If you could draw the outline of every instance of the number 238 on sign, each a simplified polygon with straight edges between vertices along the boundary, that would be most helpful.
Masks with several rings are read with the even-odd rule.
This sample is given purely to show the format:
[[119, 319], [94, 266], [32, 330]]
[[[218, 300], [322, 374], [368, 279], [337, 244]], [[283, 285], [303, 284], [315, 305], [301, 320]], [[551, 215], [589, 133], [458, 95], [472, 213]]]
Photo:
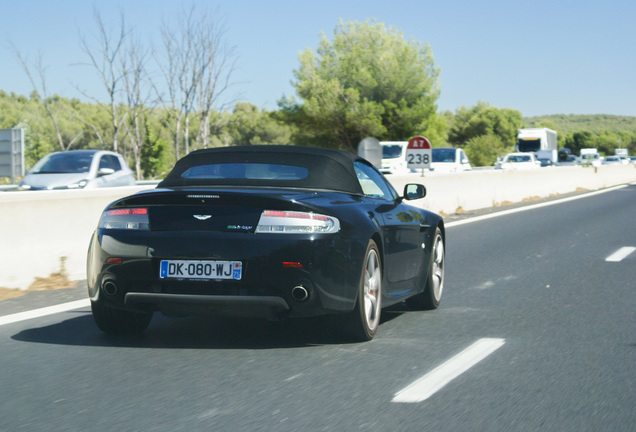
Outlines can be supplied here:
[[406, 153], [407, 168], [412, 169], [430, 168], [431, 158], [431, 144], [427, 138], [420, 136], [416, 136], [409, 140]]

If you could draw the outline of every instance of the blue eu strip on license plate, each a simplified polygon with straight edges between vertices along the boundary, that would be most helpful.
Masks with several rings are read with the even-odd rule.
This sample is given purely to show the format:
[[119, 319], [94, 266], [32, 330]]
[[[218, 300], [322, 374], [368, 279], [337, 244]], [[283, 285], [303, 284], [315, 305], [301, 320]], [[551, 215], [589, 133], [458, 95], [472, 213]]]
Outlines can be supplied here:
[[195, 279], [221, 279], [240, 280], [242, 276], [242, 262], [238, 261], [220, 261], [216, 260], [212, 261], [207, 260], [162, 260], [160, 263], [160, 278]]

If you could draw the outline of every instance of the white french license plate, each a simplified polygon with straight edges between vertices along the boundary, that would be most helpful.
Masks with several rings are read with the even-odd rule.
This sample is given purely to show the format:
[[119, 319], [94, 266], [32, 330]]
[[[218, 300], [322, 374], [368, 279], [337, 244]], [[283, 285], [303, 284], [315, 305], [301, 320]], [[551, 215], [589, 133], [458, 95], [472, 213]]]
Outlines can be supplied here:
[[160, 264], [160, 278], [204, 279], [225, 279], [240, 280], [242, 276], [242, 262], [238, 261], [225, 261], [193, 260], [162, 260]]

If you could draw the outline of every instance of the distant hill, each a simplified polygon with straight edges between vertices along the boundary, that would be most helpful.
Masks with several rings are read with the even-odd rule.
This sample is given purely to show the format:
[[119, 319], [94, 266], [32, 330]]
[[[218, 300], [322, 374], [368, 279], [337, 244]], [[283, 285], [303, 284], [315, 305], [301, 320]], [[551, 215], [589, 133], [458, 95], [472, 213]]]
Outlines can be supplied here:
[[630, 132], [636, 132], [636, 117], [608, 115], [603, 114], [595, 115], [572, 115], [558, 114], [556, 115], [549, 115], [523, 118], [523, 127], [546, 127], [553, 128], [562, 134], [566, 134], [578, 131], [589, 131], [594, 133], [598, 133], [602, 131], [608, 131], [617, 132], [621, 131]]

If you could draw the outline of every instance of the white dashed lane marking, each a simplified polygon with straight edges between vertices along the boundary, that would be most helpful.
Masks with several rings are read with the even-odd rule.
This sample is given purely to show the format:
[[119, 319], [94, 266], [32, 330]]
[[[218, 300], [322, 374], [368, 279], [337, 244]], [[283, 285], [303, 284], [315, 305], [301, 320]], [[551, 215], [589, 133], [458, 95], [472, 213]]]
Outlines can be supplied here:
[[606, 262], [620, 262], [636, 250], [636, 247], [622, 247], [612, 254], [605, 259]]
[[453, 380], [484, 359], [503, 345], [505, 341], [504, 339], [489, 338], [485, 338], [477, 341], [461, 352], [408, 386], [396, 393], [392, 401], [396, 403], [417, 403], [426, 400]]

